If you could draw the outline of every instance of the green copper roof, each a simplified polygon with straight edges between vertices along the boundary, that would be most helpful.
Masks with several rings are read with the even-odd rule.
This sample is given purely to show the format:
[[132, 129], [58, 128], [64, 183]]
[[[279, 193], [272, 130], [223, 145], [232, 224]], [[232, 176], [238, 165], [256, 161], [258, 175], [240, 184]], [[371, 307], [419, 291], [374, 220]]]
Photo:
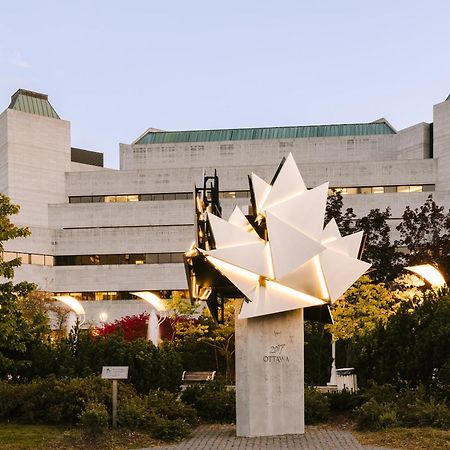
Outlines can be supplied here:
[[49, 102], [48, 95], [22, 89], [18, 89], [12, 96], [10, 105], [7, 109], [11, 109], [57, 119], [61, 119]]
[[324, 137], [354, 136], [369, 135], [378, 135], [395, 134], [395, 131], [387, 122], [381, 121], [371, 123], [355, 124], [323, 125], [258, 128], [228, 129], [210, 130], [176, 131], [149, 131], [135, 143], [139, 145], [152, 144], [194, 142], [225, 141], [269, 139], [282, 139]]

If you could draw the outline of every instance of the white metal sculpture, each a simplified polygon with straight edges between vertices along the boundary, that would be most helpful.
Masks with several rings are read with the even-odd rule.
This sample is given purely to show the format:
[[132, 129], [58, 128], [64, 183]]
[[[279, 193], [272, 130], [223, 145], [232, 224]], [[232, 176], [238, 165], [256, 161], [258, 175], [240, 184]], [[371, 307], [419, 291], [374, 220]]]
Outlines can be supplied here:
[[265, 223], [265, 239], [258, 234], [237, 206], [227, 222], [209, 212], [208, 219], [215, 239], [215, 250], [200, 250], [212, 265], [244, 294], [248, 301], [243, 303], [239, 318], [248, 318], [335, 302], [371, 265], [357, 259], [362, 237], [362, 231], [342, 238], [334, 219], [323, 228], [328, 190], [328, 182], [308, 191], [293, 158], [290, 153], [272, 186], [253, 173], [250, 180], [256, 205], [258, 223]]

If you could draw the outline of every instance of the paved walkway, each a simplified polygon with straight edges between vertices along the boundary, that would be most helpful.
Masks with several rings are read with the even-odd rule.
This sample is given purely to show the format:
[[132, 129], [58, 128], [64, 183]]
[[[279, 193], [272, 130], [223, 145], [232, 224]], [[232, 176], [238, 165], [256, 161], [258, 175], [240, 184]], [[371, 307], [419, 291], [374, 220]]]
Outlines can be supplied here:
[[158, 447], [159, 450], [248, 450], [292, 450], [297, 449], [320, 450], [384, 450], [380, 447], [376, 447], [362, 446], [352, 435], [349, 431], [343, 431], [331, 428], [310, 426], [306, 428], [306, 433], [303, 435], [291, 435], [268, 437], [244, 438], [235, 436], [235, 426], [231, 425], [202, 425], [196, 429], [192, 437], [189, 439], [177, 444]]

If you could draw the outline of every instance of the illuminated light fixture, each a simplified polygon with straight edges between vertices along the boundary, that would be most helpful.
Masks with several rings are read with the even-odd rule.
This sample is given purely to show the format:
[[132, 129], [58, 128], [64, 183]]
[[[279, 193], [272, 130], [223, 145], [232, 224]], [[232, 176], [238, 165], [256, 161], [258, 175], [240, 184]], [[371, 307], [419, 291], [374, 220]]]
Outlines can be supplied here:
[[147, 291], [142, 291], [138, 292], [132, 292], [131, 294], [136, 296], [140, 298], [150, 304], [156, 311], [161, 312], [165, 312], [166, 308], [162, 300], [156, 295], [151, 292]]
[[147, 339], [152, 341], [155, 346], [158, 346], [160, 342], [160, 330], [159, 328], [162, 322], [165, 320], [167, 311], [166, 307], [161, 299], [156, 295], [148, 291], [132, 292], [131, 294], [137, 296], [151, 305], [152, 309], [149, 314], [148, 324], [147, 331]]
[[67, 306], [76, 314], [79, 321], [79, 326], [83, 325], [85, 321], [85, 311], [83, 307], [79, 301], [75, 298], [71, 296], [67, 295], [56, 295], [58, 296], [53, 296], [54, 299], [61, 302]]
[[99, 314], [99, 318], [102, 323], [105, 323], [107, 320], [108, 316], [107, 312], [104, 311]]
[[405, 269], [410, 271], [418, 275], [423, 279], [429, 283], [433, 288], [440, 288], [446, 286], [445, 280], [439, 270], [430, 264], [422, 264], [424, 265], [419, 265], [407, 267]]
[[[208, 220], [215, 240], [215, 250], [199, 250], [216, 269], [232, 283], [248, 299], [243, 305], [238, 318], [248, 318], [335, 302], [355, 281], [369, 269], [371, 265], [357, 258], [363, 235], [362, 231], [342, 238], [334, 219], [323, 228], [328, 190], [328, 182], [311, 190], [307, 190], [293, 157], [289, 154], [272, 185], [252, 173], [251, 187], [256, 209], [256, 223], [265, 226], [265, 232], [258, 234], [241, 210], [237, 206], [228, 221], [208, 212]], [[267, 236], [269, 240], [261, 239], [261, 235]]]
[[53, 296], [53, 298], [59, 301], [60, 301], [66, 305], [71, 309], [78, 315], [85, 315], [85, 311], [83, 307], [79, 301], [75, 298], [71, 296], [65, 295], [56, 295], [58, 296]]
[[201, 300], [205, 301], [208, 299], [212, 292], [212, 289], [210, 288], [200, 288], [198, 296], [199, 300]]

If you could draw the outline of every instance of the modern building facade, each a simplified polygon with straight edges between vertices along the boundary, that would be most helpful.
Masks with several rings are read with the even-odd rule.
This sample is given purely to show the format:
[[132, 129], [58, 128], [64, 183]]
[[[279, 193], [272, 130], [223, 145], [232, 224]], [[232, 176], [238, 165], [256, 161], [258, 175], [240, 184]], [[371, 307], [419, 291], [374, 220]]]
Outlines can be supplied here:
[[43, 290], [58, 293], [69, 293], [83, 301], [89, 319], [98, 323], [101, 317], [108, 322], [122, 316], [143, 312], [146, 306], [129, 294], [135, 291], [180, 291], [183, 295], [187, 287], [182, 257], [193, 241], [193, 186], [200, 183], [204, 173], [218, 171], [224, 216], [229, 215], [236, 204], [246, 209], [249, 202], [248, 174], [254, 172], [269, 181], [282, 157], [292, 153], [309, 188], [327, 181], [343, 193], [346, 207], [353, 207], [358, 216], [364, 216], [370, 209], [391, 207], [393, 229], [406, 206], [419, 207], [431, 192], [438, 203], [450, 208], [450, 98], [434, 106], [433, 123], [421, 123], [397, 132], [384, 118], [371, 123], [238, 129], [181, 131], [148, 130], [131, 144], [120, 144], [120, 170], [103, 168], [103, 154], [71, 147], [70, 122], [60, 118], [44, 94], [19, 90], [12, 96], [10, 105], [0, 116], [0, 191], [22, 207], [14, 222], [31, 228], [31, 237], [6, 242], [3, 257], [7, 260], [20, 255], [24, 264], [16, 272], [17, 280], [34, 281]]

